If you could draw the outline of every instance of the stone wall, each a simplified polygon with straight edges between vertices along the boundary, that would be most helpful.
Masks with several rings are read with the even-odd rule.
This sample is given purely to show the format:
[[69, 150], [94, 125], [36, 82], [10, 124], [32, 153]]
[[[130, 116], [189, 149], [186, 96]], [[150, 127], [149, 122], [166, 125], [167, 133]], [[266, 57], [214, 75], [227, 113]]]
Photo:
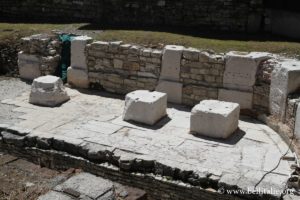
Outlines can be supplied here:
[[58, 67], [60, 61], [61, 47], [61, 43], [57, 35], [46, 35], [38, 34], [40, 35], [35, 35], [21, 39], [20, 51], [18, 55], [18, 62], [20, 77], [26, 79], [31, 79], [36, 78], [42, 75], [46, 75], [55, 74]]
[[50, 21], [83, 21], [101, 23], [124, 25], [136, 25], [140, 26], [157, 25], [200, 27], [207, 29], [239, 31], [247, 31], [260, 25], [263, 11], [262, 0], [191, 0], [187, 1], [177, 0], [149, 0], [145, 1], [133, 0], [91, 0], [87, 1], [81, 0], [70, 0], [66, 1], [62, 0], [34, 1], [28, 0], [0, 0], [0, 15], [3, 20]]
[[[205, 99], [215, 99], [232, 101], [243, 104], [242, 109], [247, 109], [262, 113], [269, 113], [270, 74], [273, 69], [273, 63], [265, 53], [240, 54], [232, 52], [225, 54], [217, 54], [211, 51], [177, 46], [168, 46], [171, 58], [164, 58], [166, 48], [162, 49], [152, 49], [130, 44], [124, 44], [121, 42], [109, 42], [97, 41], [87, 45], [86, 54], [86, 61], [88, 66], [90, 86], [94, 88], [100, 88], [110, 92], [121, 94], [126, 94], [132, 91], [141, 89], [162, 91], [168, 93], [169, 98], [172, 98], [171, 102], [180, 103], [186, 105], [193, 106]], [[232, 57], [240, 62], [235, 64], [239, 71], [227, 71], [227, 76], [233, 76], [226, 79], [227, 81], [235, 79], [234, 87], [230, 84], [223, 84], [226, 66], [229, 68], [226, 60]], [[246, 79], [242, 77], [247, 77], [250, 85], [246, 86], [239, 82], [239, 78]], [[173, 48], [178, 48], [174, 51], [178, 58], [172, 57]], [[170, 69], [177, 65], [180, 69]], [[178, 100], [172, 101], [175, 95]], [[240, 98], [244, 94], [246, 98]], [[168, 70], [163, 70], [165, 66]], [[171, 65], [166, 62], [172, 62]], [[220, 96], [220, 90], [223, 95]], [[177, 58], [179, 60], [174, 62]]]
[[145, 48], [140, 46], [127, 44], [123, 44], [120, 42], [95, 42], [87, 47], [87, 58], [89, 73], [89, 78], [92, 85], [95, 86], [99, 85], [108, 91], [123, 94], [140, 89], [155, 90], [160, 74], [162, 52], [161, 50]]
[[180, 77], [183, 84], [183, 97], [182, 102], [187, 105], [194, 105], [205, 99], [218, 99], [218, 88], [223, 87], [223, 75], [225, 67], [225, 61], [223, 55], [217, 55], [212, 52], [202, 51], [195, 49], [188, 48], [183, 51], [183, 56], [181, 62], [181, 66]]
[[275, 60], [271, 59], [266, 61], [261, 62], [258, 69], [256, 82], [254, 87], [253, 104], [254, 109], [261, 113], [269, 113], [269, 99], [271, 79], [271, 74], [273, 70], [275, 65], [277, 64]]

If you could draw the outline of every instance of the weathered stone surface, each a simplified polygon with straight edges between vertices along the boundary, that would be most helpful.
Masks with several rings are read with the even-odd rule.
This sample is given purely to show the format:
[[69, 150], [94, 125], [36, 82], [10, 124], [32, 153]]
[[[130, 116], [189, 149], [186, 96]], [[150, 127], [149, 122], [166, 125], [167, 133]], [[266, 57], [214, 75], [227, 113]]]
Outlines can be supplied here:
[[67, 94], [64, 88], [62, 80], [58, 77], [52, 76], [48, 75], [50, 76], [46, 76], [40, 77], [38, 78], [33, 81], [29, 100], [30, 103], [39, 105], [53, 107], [59, 105], [69, 100], [70, 98]]
[[163, 55], [162, 58], [162, 62], [161, 79], [166, 80], [179, 81], [180, 69], [181, 60], [184, 47], [183, 46], [167, 45], [164, 49]]
[[224, 87], [232, 89], [237, 89], [241, 90], [252, 91], [252, 87], [254, 86], [256, 79], [256, 75], [258, 67], [260, 63], [261, 62], [270, 58], [271, 58], [270, 54], [268, 53], [262, 53], [254, 52], [250, 53], [244, 52], [230, 52], [226, 54], [226, 63], [223, 81]]
[[295, 126], [294, 130], [296, 138], [299, 139], [300, 139], [300, 107], [299, 104], [296, 112]]
[[290, 93], [294, 92], [299, 89], [300, 85], [300, 62], [296, 60], [285, 60], [280, 62], [278, 66], [273, 70], [271, 79], [270, 98], [270, 112], [276, 117], [281, 120], [284, 120], [286, 111], [286, 108], [287, 98]]
[[124, 112], [123, 115], [123, 120], [128, 121], [130, 120], [150, 125], [153, 125], [163, 117], [166, 115], [167, 101], [167, 96], [165, 93], [155, 92], [151, 92], [144, 90], [139, 90], [130, 93], [126, 95]]
[[74, 198], [62, 193], [53, 191], [51, 191], [47, 193], [46, 194], [39, 197], [38, 200], [55, 200], [53, 199], [58, 200], [75, 200], [75, 198]]
[[[116, 95], [105, 93], [98, 95], [85, 94], [73, 89], [67, 89], [69, 94], [72, 94], [72, 101], [68, 101], [64, 106], [54, 108], [38, 108], [28, 103], [28, 94], [21, 95], [16, 98], [3, 101], [3, 103], [21, 107], [13, 111], [24, 120], [14, 124], [20, 127], [30, 128], [33, 124], [36, 130], [26, 136], [24, 146], [19, 151], [31, 159], [35, 159], [45, 165], [59, 168], [80, 167], [84, 170], [103, 175], [113, 179], [132, 184], [137, 183], [151, 191], [155, 188], [156, 199], [161, 199], [161, 192], [170, 190], [177, 191], [179, 187], [183, 190], [178, 192], [180, 199], [202, 199], [204, 194], [211, 195], [209, 199], [213, 199], [219, 195], [206, 192], [202, 187], [211, 187], [218, 191], [217, 183], [222, 175], [230, 172], [234, 176], [242, 176], [238, 183], [226, 181], [229, 188], [240, 188], [244, 186], [254, 187], [253, 174], [259, 179], [268, 170], [272, 169], [288, 148], [279, 135], [267, 126], [251, 118], [241, 117], [239, 124], [240, 131], [228, 140], [222, 141], [201, 137], [189, 134], [190, 110], [181, 105], [175, 105], [167, 109], [169, 118], [165, 118], [152, 127], [122, 121], [121, 117], [125, 102]], [[264, 183], [258, 186], [262, 189], [270, 190], [272, 183], [283, 190], [285, 186], [282, 182], [287, 181], [291, 172], [290, 163], [286, 160], [282, 160], [279, 168], [271, 174], [266, 177]], [[117, 124], [123, 127], [119, 131], [113, 126], [105, 126], [100, 123], [101, 128], [96, 127], [98, 122], [103, 122], [110, 124]], [[96, 144], [84, 146], [83, 154], [71, 154], [82, 148], [85, 142]], [[7, 145], [2, 139], [0, 146], [5, 148], [10, 147], [15, 151], [15, 144]], [[172, 175], [171, 179], [159, 176], [159, 174]], [[173, 194], [169, 197], [162, 197], [168, 199], [177, 199]], [[122, 171], [127, 169], [134, 170], [128, 173]], [[75, 142], [75, 138], [84, 142]], [[159, 187], [153, 187], [153, 183], [159, 185]], [[232, 196], [221, 196], [227, 199]], [[261, 198], [254, 194], [254, 198]], [[199, 87], [196, 91], [201, 92]], [[108, 129], [103, 132], [104, 127]], [[130, 153], [131, 157], [125, 155]], [[188, 184], [192, 183], [195, 187]], [[94, 127], [85, 124], [94, 125]]]
[[69, 67], [67, 71], [67, 77], [68, 83], [72, 86], [79, 88], [89, 88], [89, 80], [87, 71], [79, 69], [76, 69], [72, 67]]
[[86, 45], [92, 41], [92, 38], [87, 36], [77, 36], [79, 37], [74, 37], [71, 42], [71, 67], [77, 69], [87, 70], [86, 52], [85, 53]]
[[157, 88], [156, 86], [156, 91], [165, 93], [167, 94], [168, 102], [180, 104], [182, 103], [182, 87], [183, 87], [182, 83], [175, 82], [169, 81], [165, 81], [163, 80], [159, 82]]
[[190, 125], [190, 131], [202, 135], [215, 138], [221, 138], [225, 139], [229, 137], [238, 127], [238, 122], [240, 110], [240, 106], [235, 103], [224, 102], [215, 100], [204, 100], [197, 105], [192, 109]]
[[243, 92], [235, 90], [219, 89], [219, 95], [218, 100], [223, 101], [237, 103], [239, 104], [241, 109], [252, 109], [253, 103], [253, 93], [249, 92]]
[[40, 65], [41, 62], [39, 57], [35, 55], [23, 54], [25, 53], [22, 52], [18, 53], [18, 63], [20, 78], [22, 78], [28, 80], [32, 80], [41, 76]]
[[81, 173], [81, 174], [71, 177], [70, 179], [63, 183], [55, 187], [54, 190], [57, 191], [66, 193], [76, 193], [80, 196], [86, 196], [92, 199], [95, 199], [103, 195], [112, 190], [113, 190], [113, 184], [111, 181], [86, 173]]

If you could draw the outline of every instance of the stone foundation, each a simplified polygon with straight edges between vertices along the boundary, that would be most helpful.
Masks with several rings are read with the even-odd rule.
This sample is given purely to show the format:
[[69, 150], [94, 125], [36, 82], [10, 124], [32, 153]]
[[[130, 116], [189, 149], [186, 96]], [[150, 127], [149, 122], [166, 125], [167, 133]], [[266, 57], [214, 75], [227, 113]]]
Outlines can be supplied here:
[[20, 51], [18, 55], [18, 61], [20, 77], [25, 79], [32, 80], [40, 76], [49, 75], [54, 75], [58, 67], [60, 61], [61, 45], [57, 35], [37, 34], [39, 35], [34, 35], [26, 38], [22, 38], [21, 43]]
[[[103, 89], [110, 92], [124, 95], [136, 90], [162, 91], [168, 94], [169, 102], [183, 104], [191, 107], [203, 100], [211, 99], [228, 101], [241, 104], [241, 114], [248, 114], [252, 116], [271, 115], [272, 119], [288, 125], [292, 131], [295, 125], [296, 113], [294, 104], [298, 99], [288, 99], [291, 93], [297, 94], [299, 88], [297, 74], [299, 70], [299, 61], [283, 59], [276, 55], [271, 55], [267, 53], [230, 52], [226, 54], [217, 54], [212, 51], [169, 45], [161, 49], [129, 44], [118, 41], [112, 42], [96, 41], [82, 46], [81, 56], [83, 60], [75, 60], [85, 66], [77, 66], [76, 70], [81, 67], [85, 69], [75, 73], [72, 66], [69, 70], [69, 84], [79, 87]], [[38, 66], [41, 75], [54, 72], [55, 66], [52, 61], [58, 56], [60, 45], [57, 40], [40, 36], [34, 36], [24, 40], [24, 45], [21, 49], [30, 56], [36, 56], [40, 59], [34, 65], [29, 62], [29, 66]], [[44, 66], [51, 66], [49, 70], [42, 70]], [[47, 62], [52, 64], [42, 64]], [[22, 61], [20, 65], [22, 69]]]

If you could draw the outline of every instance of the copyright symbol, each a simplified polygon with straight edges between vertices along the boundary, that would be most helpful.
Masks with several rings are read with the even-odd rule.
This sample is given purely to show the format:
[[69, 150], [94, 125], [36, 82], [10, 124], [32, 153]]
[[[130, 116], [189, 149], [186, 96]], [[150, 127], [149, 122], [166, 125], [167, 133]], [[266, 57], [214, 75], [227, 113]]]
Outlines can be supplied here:
[[219, 188], [218, 191], [220, 194], [225, 194], [225, 189], [223, 188]]

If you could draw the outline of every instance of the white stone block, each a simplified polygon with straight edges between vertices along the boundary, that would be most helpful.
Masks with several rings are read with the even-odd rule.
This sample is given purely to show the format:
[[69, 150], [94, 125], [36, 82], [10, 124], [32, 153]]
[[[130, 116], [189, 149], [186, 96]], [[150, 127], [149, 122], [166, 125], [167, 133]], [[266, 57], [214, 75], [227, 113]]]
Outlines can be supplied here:
[[162, 62], [161, 79], [165, 80], [178, 81], [179, 81], [180, 74], [180, 70], [181, 60], [184, 48], [183, 46], [167, 45], [164, 49], [163, 51]]
[[224, 75], [223, 79], [223, 83], [225, 88], [242, 90], [248, 91], [252, 91], [256, 80], [256, 75], [258, 67], [261, 61], [271, 58], [271, 54], [267, 53], [259, 52], [245, 53], [247, 52], [234, 52], [234, 51], [226, 54], [226, 62]]
[[87, 36], [77, 36], [79, 37], [74, 37], [71, 42], [71, 65], [73, 68], [87, 70], [86, 54], [85, 52], [86, 46], [87, 44], [92, 42], [92, 38]]
[[88, 73], [86, 70], [76, 69], [72, 68], [74, 67], [69, 67], [67, 71], [67, 79], [69, 84], [74, 87], [81, 88], [89, 88], [89, 82]]
[[145, 124], [152, 125], [153, 125], [166, 115], [167, 103], [167, 95], [164, 93], [156, 92], [152, 92], [144, 90], [137, 90], [126, 95], [125, 103], [125, 107], [123, 115], [123, 120], [128, 121], [133, 121]]
[[271, 77], [270, 100], [270, 110], [271, 114], [283, 121], [285, 117], [287, 100], [288, 95], [300, 89], [300, 61], [296, 60], [285, 60], [280, 62], [279, 62], [278, 66], [273, 70]]
[[241, 109], [252, 109], [253, 105], [253, 93], [251, 92], [243, 92], [235, 90], [219, 89], [219, 95], [218, 100], [223, 101], [237, 103], [239, 104]]
[[67, 94], [64, 88], [62, 80], [58, 77], [47, 75], [49, 76], [43, 76], [33, 80], [29, 101], [32, 105], [33, 104], [45, 106], [52, 107], [59, 105], [69, 100], [70, 98]]
[[18, 55], [18, 66], [19, 70], [20, 78], [28, 80], [32, 80], [40, 76], [41, 76], [40, 66], [41, 64], [41, 60], [38, 56], [34, 55], [24, 54], [23, 52], [19, 52]]
[[220, 138], [225, 139], [232, 135], [236, 131], [238, 127], [238, 123], [240, 111], [240, 106], [236, 103], [225, 102], [214, 100], [204, 100], [194, 107], [191, 113], [190, 128], [190, 132], [214, 138]]
[[163, 81], [159, 81], [157, 88], [156, 86], [156, 91], [165, 93], [167, 94], [168, 102], [180, 104], [182, 103], [182, 90], [183, 86], [182, 83], [167, 81], [161, 80]]

